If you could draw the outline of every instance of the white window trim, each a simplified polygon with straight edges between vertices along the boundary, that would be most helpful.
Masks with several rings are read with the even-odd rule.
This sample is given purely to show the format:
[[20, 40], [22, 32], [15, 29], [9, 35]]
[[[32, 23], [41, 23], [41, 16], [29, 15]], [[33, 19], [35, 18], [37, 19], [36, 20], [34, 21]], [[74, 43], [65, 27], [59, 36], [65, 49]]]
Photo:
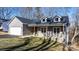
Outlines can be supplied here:
[[[60, 22], [62, 20], [58, 17], [57, 16], [54, 20], [54, 22]], [[58, 18], [58, 21], [56, 21], [56, 18]]]
[[47, 22], [47, 18], [46, 17], [44, 22], [42, 18], [41, 23], [46, 23]]

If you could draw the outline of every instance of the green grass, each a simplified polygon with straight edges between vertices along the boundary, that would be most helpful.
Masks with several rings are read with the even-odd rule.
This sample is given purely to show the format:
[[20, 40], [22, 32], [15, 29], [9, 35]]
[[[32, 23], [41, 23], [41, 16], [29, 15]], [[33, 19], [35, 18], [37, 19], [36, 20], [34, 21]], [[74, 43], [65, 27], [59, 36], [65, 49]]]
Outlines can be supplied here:
[[48, 49], [46, 50], [51, 51], [62, 51], [63, 45], [57, 42], [57, 43], [53, 45]]
[[51, 46], [56, 44], [58, 42], [54, 41], [50, 41], [49, 44], [48, 44], [44, 47], [39, 50], [42, 51], [49, 49]]
[[32, 37], [30, 42], [26, 47], [28, 48], [39, 45], [40, 44], [44, 41], [42, 40], [44, 39], [38, 38], [33, 37], [33, 39]]
[[38, 51], [49, 44], [50, 40], [45, 39], [44, 42], [44, 43], [37, 47], [31, 50], [35, 51]]
[[22, 38], [15, 37], [17, 38], [0, 38], [0, 50], [7, 51], [30, 51], [28, 50], [33, 51], [37, 51], [41, 50], [42, 52], [42, 50], [49, 51], [62, 51], [62, 44], [61, 44], [57, 42], [54, 44], [53, 45], [54, 41], [51, 41], [46, 39], [44, 40], [43, 38], [33, 37], [21, 39]]
[[0, 38], [0, 49], [3, 48], [11, 47], [14, 46], [22, 44], [26, 41], [23, 40], [18, 38]]
[[15, 50], [19, 50], [22, 51], [20, 50], [26, 51], [36, 47], [43, 43], [44, 40], [41, 38], [36, 37], [32, 37], [28, 39], [30, 39], [30, 42], [26, 45], [15, 49]]

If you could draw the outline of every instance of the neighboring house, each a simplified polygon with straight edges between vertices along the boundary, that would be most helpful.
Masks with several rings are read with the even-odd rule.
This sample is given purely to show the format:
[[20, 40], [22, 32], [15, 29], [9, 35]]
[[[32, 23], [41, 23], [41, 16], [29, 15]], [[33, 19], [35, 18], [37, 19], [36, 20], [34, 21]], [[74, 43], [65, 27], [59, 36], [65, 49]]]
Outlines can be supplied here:
[[8, 32], [9, 28], [8, 23], [9, 25], [9, 21], [4, 21], [1, 26], [2, 27], [2, 31], [7, 32]]
[[7, 32], [9, 28], [8, 29], [8, 24], [9, 20], [7, 19], [0, 19], [0, 28], [2, 31], [6, 31]]
[[2, 30], [2, 25], [1, 27], [2, 23], [2, 20], [0, 20], [0, 30]]
[[69, 26], [69, 20], [68, 16], [56, 16], [52, 18], [45, 18], [40, 20], [36, 19], [38, 20], [34, 20], [26, 19], [21, 17], [15, 16], [17, 17], [12, 18], [9, 24], [9, 34], [14, 35], [29, 35], [35, 33], [36, 35], [39, 31], [46, 36], [48, 35], [49, 36], [56, 35], [60, 33], [61, 32], [65, 32], [67, 27]]
[[[0, 19], [0, 30], [6, 31], [5, 30], [7, 28], [6, 25], [8, 23], [4, 24], [6, 22], [8, 21], [8, 19]], [[3, 23], [5, 26], [3, 26]], [[6, 27], [6, 28], [5, 27]], [[5, 29], [4, 29], [5, 28]], [[8, 31], [8, 30], [7, 31]]]

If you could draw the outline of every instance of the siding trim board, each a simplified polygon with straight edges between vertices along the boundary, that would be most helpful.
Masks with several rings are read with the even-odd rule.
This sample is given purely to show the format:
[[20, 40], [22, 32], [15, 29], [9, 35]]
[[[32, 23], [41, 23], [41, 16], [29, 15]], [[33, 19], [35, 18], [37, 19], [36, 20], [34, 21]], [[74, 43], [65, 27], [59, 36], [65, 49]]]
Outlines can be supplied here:
[[37, 26], [63, 26], [63, 24], [61, 23], [56, 23], [54, 24], [28, 24], [28, 27]]

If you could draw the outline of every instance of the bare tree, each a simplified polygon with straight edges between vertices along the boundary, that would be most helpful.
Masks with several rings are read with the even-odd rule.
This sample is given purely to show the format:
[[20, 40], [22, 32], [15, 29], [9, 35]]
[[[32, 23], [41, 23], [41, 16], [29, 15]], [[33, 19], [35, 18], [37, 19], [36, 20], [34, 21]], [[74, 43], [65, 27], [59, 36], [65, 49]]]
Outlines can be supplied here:
[[54, 13], [53, 14], [54, 9], [53, 11], [54, 8], [50, 7], [48, 9], [48, 16], [51, 17], [52, 17]]
[[43, 17], [42, 8], [40, 7], [35, 7], [35, 12], [34, 17], [37, 19], [41, 19]]
[[[64, 51], [66, 47], [68, 50], [70, 49], [69, 40], [70, 42], [69, 37], [69, 33], [68, 35], [69, 30], [66, 24], [63, 25], [65, 25], [64, 28], [64, 38], [63, 45], [63, 49]], [[68, 12], [70, 12], [70, 8], [65, 7], [67, 8], [62, 7], [64, 8], [59, 9], [62, 10], [64, 16], [68, 16]]]
[[[74, 16], [75, 16], [75, 21], [74, 19], [75, 26], [74, 31], [75, 29], [74, 34], [72, 38], [72, 45], [74, 43], [75, 37], [79, 35], [79, 8], [76, 8], [76, 12]], [[79, 42], [79, 40], [76, 41]]]
[[20, 9], [19, 7], [20, 13], [20, 14], [22, 17], [31, 19], [32, 17], [33, 8], [31, 7], [21, 7]]
[[11, 17], [12, 9], [12, 8], [5, 7], [1, 7], [0, 10], [0, 18], [3, 19], [9, 19]]

